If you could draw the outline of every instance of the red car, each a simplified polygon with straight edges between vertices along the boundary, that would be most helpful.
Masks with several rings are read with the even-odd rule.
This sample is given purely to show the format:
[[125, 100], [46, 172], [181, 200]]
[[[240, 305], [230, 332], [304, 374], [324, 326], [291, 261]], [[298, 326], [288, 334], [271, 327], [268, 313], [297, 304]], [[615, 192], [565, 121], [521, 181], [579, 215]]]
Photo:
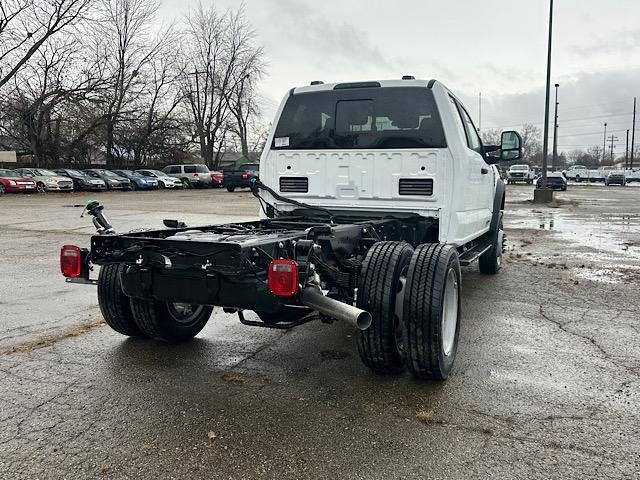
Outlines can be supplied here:
[[7, 193], [22, 193], [20, 192], [28, 193], [37, 192], [36, 183], [31, 179], [22, 177], [17, 173], [7, 169], [0, 169], [0, 194]]
[[217, 188], [221, 188], [223, 183], [224, 178], [224, 174], [222, 172], [216, 171], [212, 171], [211, 174], [212, 183], [212, 187]]

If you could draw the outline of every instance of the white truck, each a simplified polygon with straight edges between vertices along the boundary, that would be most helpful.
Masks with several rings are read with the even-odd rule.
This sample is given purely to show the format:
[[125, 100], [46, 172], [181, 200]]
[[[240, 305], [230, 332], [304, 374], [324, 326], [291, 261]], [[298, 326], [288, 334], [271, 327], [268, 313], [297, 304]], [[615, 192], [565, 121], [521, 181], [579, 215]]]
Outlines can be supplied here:
[[533, 183], [535, 179], [535, 173], [529, 165], [523, 164], [519, 164], [517, 165], [512, 165], [509, 169], [507, 173], [507, 180], [508, 184], [525, 183], [529, 185]]
[[617, 170], [611, 166], [605, 166], [594, 169], [591, 169], [581, 165], [572, 165], [564, 172], [566, 179], [578, 182], [578, 183], [583, 182], [591, 183], [596, 182], [606, 182], [606, 179], [609, 172]]
[[[61, 269], [68, 282], [97, 284], [99, 305], [107, 323], [119, 333], [174, 342], [191, 339], [205, 326], [215, 305], [236, 313], [243, 325], [287, 329], [312, 320], [350, 322], [357, 330], [357, 347], [362, 361], [375, 372], [397, 373], [407, 368], [419, 379], [447, 379], [456, 356], [460, 324], [461, 266], [478, 260], [481, 273], [496, 274], [501, 266], [505, 238], [502, 225], [505, 188], [494, 164], [499, 160], [516, 160], [521, 157], [521, 138], [515, 131], [503, 132], [500, 145], [484, 146], [467, 111], [458, 98], [440, 82], [410, 79], [332, 84], [319, 83], [291, 89], [281, 103], [260, 161], [260, 176], [251, 189], [261, 205], [259, 221], [192, 227], [175, 220], [165, 220], [166, 229], [116, 235], [96, 201], [86, 206], [98, 230], [88, 250], [68, 244], [61, 249]], [[94, 264], [102, 266], [97, 281], [89, 276]], [[258, 316], [246, 318], [246, 311], [254, 311]]]

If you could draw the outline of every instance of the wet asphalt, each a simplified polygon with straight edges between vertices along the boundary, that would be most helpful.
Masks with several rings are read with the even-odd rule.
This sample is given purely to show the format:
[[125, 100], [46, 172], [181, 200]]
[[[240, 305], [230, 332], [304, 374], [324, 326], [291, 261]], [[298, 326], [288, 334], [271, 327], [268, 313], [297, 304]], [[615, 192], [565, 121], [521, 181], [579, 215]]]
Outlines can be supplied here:
[[111, 221], [118, 230], [160, 227], [162, 218], [178, 218], [194, 225], [254, 218], [258, 207], [247, 192], [196, 191], [84, 194], [6, 195], [0, 198], [0, 479], [142, 478], [146, 479], [263, 478], [283, 479], [356, 478], [529, 479], [640, 478], [640, 187], [571, 186], [552, 206], [532, 205], [532, 188], [517, 185], [508, 189], [505, 223], [509, 243], [504, 268], [497, 276], [481, 276], [473, 266], [463, 272], [463, 314], [460, 345], [453, 375], [444, 383], [414, 381], [409, 375], [373, 376], [359, 361], [352, 329], [345, 325], [313, 322], [287, 332], [244, 327], [234, 317], [216, 309], [207, 327], [191, 342], [176, 346], [124, 338], [102, 324], [94, 287], [65, 284], [58, 272], [58, 250], [63, 243], [86, 245], [94, 228], [74, 205], [93, 197], [104, 203]]

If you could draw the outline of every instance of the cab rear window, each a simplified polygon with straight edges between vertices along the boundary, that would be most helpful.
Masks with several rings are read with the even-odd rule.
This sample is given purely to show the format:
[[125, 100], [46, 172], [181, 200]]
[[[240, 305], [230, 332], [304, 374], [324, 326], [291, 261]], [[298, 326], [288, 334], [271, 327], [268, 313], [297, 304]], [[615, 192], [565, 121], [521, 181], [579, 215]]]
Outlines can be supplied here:
[[418, 87], [364, 88], [322, 91], [296, 94], [288, 98], [278, 123], [272, 145], [273, 149], [353, 149], [444, 148], [446, 143], [441, 122], [432, 93], [429, 89]]

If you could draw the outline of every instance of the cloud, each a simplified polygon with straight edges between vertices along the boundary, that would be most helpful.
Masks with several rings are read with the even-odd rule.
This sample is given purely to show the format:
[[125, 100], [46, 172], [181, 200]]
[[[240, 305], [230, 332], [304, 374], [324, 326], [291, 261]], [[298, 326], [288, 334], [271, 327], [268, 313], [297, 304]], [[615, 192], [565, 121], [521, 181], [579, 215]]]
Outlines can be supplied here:
[[595, 55], [617, 54], [628, 55], [632, 52], [637, 51], [640, 47], [640, 28], [638, 29], [627, 30], [619, 32], [614, 35], [607, 35], [605, 38], [599, 35], [595, 40], [590, 43], [570, 46], [569, 50], [581, 57], [587, 58], [591, 58]]
[[339, 66], [364, 67], [374, 66], [380, 68], [392, 69], [390, 63], [377, 46], [381, 38], [371, 38], [369, 34], [350, 23], [333, 18], [329, 19], [309, 3], [298, 0], [277, 0], [272, 3], [271, 13], [273, 20], [273, 24], [278, 26], [280, 32], [287, 31], [286, 36], [289, 40], [289, 48], [298, 49], [305, 58], [301, 59], [301, 63], [310, 62], [320, 65], [326, 65], [329, 61], [334, 68]]
[[[608, 134], [614, 134], [620, 139], [617, 143], [617, 153], [624, 153], [626, 129], [631, 128], [633, 96], [640, 96], [640, 67], [592, 72], [583, 72], [559, 78], [559, 150], [564, 151], [596, 145], [602, 145], [603, 137], [603, 123], [608, 122]], [[518, 130], [522, 124], [530, 123], [542, 128], [544, 119], [544, 106], [545, 92], [542, 86], [526, 92], [504, 95], [483, 96], [482, 129], [496, 128], [501, 130], [512, 129]], [[478, 96], [475, 92], [457, 92], [477, 122]], [[552, 136], [554, 91], [552, 87], [550, 130]], [[637, 123], [640, 131], [640, 113]]]

